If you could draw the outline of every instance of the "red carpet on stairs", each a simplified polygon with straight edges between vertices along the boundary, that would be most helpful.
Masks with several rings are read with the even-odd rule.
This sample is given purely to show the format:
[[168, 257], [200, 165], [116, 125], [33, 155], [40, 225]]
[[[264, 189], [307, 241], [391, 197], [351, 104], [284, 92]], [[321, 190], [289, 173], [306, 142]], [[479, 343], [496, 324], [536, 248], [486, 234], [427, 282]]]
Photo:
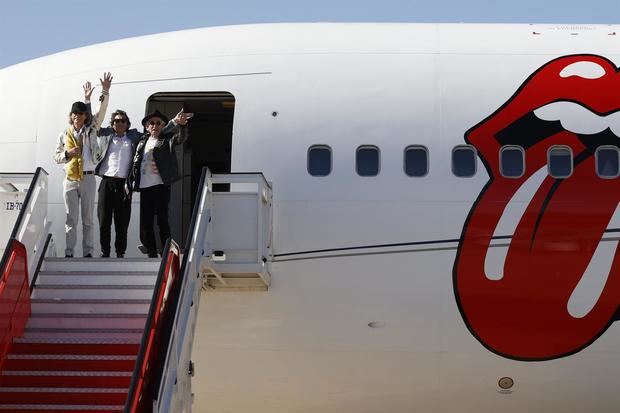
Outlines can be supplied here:
[[57, 412], [122, 412], [126, 401], [128, 389], [139, 348], [139, 344], [114, 344], [80, 343], [75, 341], [67, 343], [53, 342], [14, 343], [0, 375], [0, 412], [40, 412], [44, 411]]

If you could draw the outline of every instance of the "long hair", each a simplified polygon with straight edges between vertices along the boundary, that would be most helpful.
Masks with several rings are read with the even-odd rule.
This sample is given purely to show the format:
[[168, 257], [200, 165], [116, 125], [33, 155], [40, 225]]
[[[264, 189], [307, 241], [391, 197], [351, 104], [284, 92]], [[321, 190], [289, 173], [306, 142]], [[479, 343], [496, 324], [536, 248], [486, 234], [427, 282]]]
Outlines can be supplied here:
[[113, 126], [113, 122], [114, 118], [118, 115], [121, 115], [127, 122], [127, 129], [129, 129], [131, 125], [130, 119], [125, 111], [118, 109], [111, 114], [110, 123], [110, 125]]

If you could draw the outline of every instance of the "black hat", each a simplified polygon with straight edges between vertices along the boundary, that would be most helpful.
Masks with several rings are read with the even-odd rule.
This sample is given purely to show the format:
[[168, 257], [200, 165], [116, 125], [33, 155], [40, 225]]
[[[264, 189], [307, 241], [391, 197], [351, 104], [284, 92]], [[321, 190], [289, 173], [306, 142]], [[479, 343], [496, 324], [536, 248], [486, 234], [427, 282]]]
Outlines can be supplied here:
[[85, 113], [87, 112], [87, 108], [86, 104], [80, 101], [79, 101], [72, 103], [71, 112], [69, 113], [77, 113], [82, 112], [80, 113]]
[[156, 117], [161, 119], [164, 123], [164, 124], [168, 123], [168, 118], [158, 110], [155, 110], [155, 111], [151, 113], [146, 115], [142, 120], [142, 125], [146, 127], [146, 123], [152, 118]]

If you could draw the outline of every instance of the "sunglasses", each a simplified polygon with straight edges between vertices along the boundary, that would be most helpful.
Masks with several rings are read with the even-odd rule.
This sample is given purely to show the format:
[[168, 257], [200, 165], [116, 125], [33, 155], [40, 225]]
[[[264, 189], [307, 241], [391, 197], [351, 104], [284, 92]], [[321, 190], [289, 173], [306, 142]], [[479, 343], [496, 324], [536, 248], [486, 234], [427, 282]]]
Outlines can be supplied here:
[[113, 118], [112, 123], [127, 123], [127, 119], [114, 119]]
[[163, 122], [161, 121], [149, 121], [148, 124], [150, 126], [159, 126], [163, 125]]

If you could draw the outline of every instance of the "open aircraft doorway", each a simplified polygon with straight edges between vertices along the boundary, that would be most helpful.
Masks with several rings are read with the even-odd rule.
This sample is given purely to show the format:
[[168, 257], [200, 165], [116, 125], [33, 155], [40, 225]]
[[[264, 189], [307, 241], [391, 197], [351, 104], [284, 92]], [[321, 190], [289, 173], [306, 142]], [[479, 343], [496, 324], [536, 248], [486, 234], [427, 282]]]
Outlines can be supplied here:
[[[214, 173], [231, 173], [231, 160], [232, 138], [235, 99], [233, 95], [227, 92], [166, 92], [153, 94], [147, 101], [146, 114], [158, 109], [170, 118], [174, 117], [182, 107], [186, 112], [194, 112], [194, 117], [189, 123], [189, 133], [188, 140], [182, 145], [177, 148], [177, 158], [182, 179], [172, 184], [169, 212], [169, 220], [172, 237], [184, 248], [187, 229], [191, 219], [191, 213], [202, 169], [205, 165]], [[228, 188], [219, 188], [220, 191]]]

